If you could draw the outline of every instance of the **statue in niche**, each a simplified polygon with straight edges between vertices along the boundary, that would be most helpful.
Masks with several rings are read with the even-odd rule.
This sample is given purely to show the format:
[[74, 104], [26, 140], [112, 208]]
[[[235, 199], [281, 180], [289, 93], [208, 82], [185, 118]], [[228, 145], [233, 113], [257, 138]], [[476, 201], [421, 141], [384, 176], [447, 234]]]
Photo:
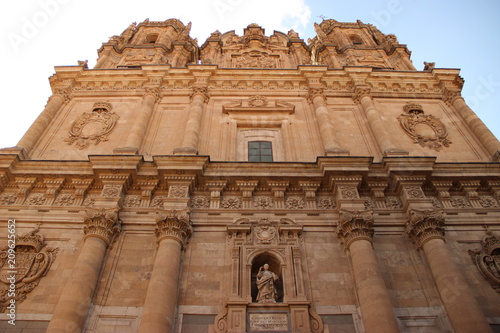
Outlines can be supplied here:
[[277, 292], [275, 287], [275, 283], [278, 279], [277, 275], [269, 270], [269, 264], [265, 264], [260, 267], [257, 276], [257, 280], [256, 282], [258, 290], [257, 301], [259, 303], [276, 303], [277, 296]]

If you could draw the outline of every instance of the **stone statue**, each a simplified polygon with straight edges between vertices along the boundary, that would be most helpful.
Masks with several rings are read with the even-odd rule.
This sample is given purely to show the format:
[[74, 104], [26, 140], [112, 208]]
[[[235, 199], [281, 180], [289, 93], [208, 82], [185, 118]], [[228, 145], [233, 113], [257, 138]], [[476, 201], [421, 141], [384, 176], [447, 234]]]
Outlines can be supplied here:
[[274, 273], [269, 270], [269, 264], [265, 264], [260, 267], [257, 276], [257, 285], [258, 289], [257, 302], [260, 303], [276, 303], [277, 294], [274, 282], [278, 280], [278, 276]]

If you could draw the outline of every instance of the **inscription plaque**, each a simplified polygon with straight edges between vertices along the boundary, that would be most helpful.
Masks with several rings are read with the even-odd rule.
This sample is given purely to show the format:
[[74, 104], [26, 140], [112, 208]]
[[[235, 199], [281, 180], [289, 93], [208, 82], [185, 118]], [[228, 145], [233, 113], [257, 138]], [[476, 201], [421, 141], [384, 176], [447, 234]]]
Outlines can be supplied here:
[[279, 332], [288, 331], [288, 317], [286, 313], [268, 313], [262, 314], [250, 313], [249, 316], [249, 324], [251, 332]]

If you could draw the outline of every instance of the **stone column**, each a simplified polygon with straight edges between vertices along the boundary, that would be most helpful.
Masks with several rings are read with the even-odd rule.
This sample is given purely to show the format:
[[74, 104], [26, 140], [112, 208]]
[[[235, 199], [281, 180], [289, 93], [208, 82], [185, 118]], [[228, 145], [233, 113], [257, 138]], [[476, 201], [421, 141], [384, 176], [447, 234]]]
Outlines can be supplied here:
[[329, 111], [326, 105], [325, 98], [323, 93], [323, 89], [319, 88], [312, 88], [309, 90], [308, 97], [309, 101], [313, 104], [319, 127], [320, 133], [323, 143], [325, 150], [325, 155], [349, 155], [349, 151], [341, 148], [337, 141], [334, 128], [329, 114]]
[[57, 113], [61, 107], [69, 98], [67, 94], [62, 93], [60, 94], [55, 94], [50, 97], [44, 109], [20, 140], [16, 147], [23, 148], [28, 156], [31, 151], [42, 135], [45, 130], [50, 124]]
[[481, 332], [492, 332], [484, 314], [466, 282], [462, 273], [453, 260], [453, 258], [445, 243], [444, 234], [444, 219], [441, 212], [436, 210], [410, 210], [407, 225], [407, 232], [417, 247], [423, 249], [449, 319], [456, 333]]
[[191, 97], [191, 102], [189, 111], [189, 115], [185, 130], [181, 148], [177, 148], [174, 150], [174, 154], [183, 155], [194, 155], [198, 154], [199, 134], [200, 134], [202, 118], [205, 104], [209, 100], [207, 88], [201, 87], [194, 87]]
[[46, 332], [53, 333], [81, 332], [87, 318], [92, 299], [98, 280], [106, 250], [108, 246], [121, 229], [117, 209], [108, 210], [102, 209], [100, 210], [87, 210], [84, 224], [85, 240], [70, 277], [62, 293]]
[[388, 128], [388, 124], [381, 119], [379, 111], [376, 108], [370, 95], [370, 87], [362, 87], [358, 86], [356, 89], [355, 94], [353, 98], [355, 102], [361, 104], [363, 111], [364, 111], [377, 143], [385, 156], [396, 155], [408, 155], [408, 152], [400, 149], [397, 149], [389, 134]]
[[139, 112], [134, 116], [134, 121], [127, 138], [125, 143], [125, 147], [115, 149], [113, 153], [126, 153], [137, 154], [141, 146], [156, 102], [161, 99], [159, 88], [146, 88], [146, 92], [143, 99]]
[[494, 161], [500, 161], [500, 142], [485, 125], [482, 121], [467, 104], [459, 92], [451, 91], [447, 91], [444, 97], [446, 103], [454, 107], [472, 131], [485, 147], [488, 152], [492, 156]]
[[376, 256], [372, 246], [373, 228], [373, 220], [371, 211], [349, 211], [341, 210], [337, 233], [339, 238], [350, 253], [352, 264], [355, 283], [365, 330], [367, 332], [374, 332], [395, 333], [400, 332], [395, 316], [389, 294], [382, 276]]
[[173, 330], [177, 300], [178, 283], [181, 257], [181, 250], [186, 243], [192, 232], [190, 223], [188, 210], [165, 210], [157, 213], [157, 227], [155, 231], [158, 244], [158, 248], [151, 278], [148, 288], [144, 305], [144, 309], [139, 328], [139, 333], [171, 333]]

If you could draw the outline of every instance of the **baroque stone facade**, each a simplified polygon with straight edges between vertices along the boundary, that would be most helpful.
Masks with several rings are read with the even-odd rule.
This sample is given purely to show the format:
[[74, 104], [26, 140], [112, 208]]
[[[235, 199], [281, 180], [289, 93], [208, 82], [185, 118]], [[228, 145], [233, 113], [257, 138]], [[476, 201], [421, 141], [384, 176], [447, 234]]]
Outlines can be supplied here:
[[[48, 332], [236, 333], [251, 332], [498, 332], [500, 325], [500, 267], [499, 260], [500, 208], [500, 143], [461, 98], [462, 80], [457, 69], [436, 68], [431, 62], [418, 71], [411, 62], [409, 49], [393, 35], [385, 35], [370, 24], [325, 20], [315, 24], [316, 36], [306, 42], [295, 31], [266, 33], [258, 24], [250, 24], [242, 33], [214, 31], [202, 45], [190, 36], [191, 25], [172, 19], [134, 23], [102, 45], [94, 69], [81, 62], [76, 66], [59, 66], [49, 81], [53, 92], [46, 106], [16, 147], [0, 149], [0, 228], [7, 231], [15, 220], [17, 243], [10, 252], [8, 232], [1, 232], [0, 275], [0, 333], [33, 328]], [[14, 302], [17, 326], [8, 324], [9, 303]], [[14, 294], [8, 276], [12, 266], [17, 269]]]

